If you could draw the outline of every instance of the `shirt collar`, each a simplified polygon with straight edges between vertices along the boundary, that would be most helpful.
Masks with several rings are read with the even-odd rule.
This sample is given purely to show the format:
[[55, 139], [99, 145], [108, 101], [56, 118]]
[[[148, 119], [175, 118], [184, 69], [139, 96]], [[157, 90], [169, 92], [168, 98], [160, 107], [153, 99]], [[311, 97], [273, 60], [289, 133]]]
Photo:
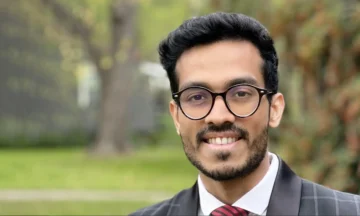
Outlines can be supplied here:
[[[276, 177], [278, 171], [279, 161], [276, 155], [269, 152], [271, 162], [269, 169], [261, 181], [253, 188], [247, 193], [234, 203], [233, 202], [233, 206], [239, 207], [255, 214], [260, 215], [264, 214], [267, 208], [275, 181]], [[207, 191], [199, 175], [198, 178], [199, 195], [200, 203], [200, 208], [204, 215], [208, 215], [215, 209], [226, 204], [223, 203]]]

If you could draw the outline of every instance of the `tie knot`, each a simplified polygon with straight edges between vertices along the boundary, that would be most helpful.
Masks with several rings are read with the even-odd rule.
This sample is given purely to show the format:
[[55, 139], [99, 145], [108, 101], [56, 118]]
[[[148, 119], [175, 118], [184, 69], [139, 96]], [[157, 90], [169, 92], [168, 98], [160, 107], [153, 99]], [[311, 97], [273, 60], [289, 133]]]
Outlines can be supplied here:
[[229, 205], [225, 205], [216, 209], [212, 212], [211, 212], [210, 216], [248, 216], [248, 211], [245, 210], [241, 208]]

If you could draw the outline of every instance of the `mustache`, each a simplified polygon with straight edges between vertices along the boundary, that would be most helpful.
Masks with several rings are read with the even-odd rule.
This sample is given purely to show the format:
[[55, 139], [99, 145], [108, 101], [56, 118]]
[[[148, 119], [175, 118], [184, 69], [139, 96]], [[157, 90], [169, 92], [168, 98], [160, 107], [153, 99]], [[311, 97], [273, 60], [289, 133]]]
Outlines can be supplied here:
[[228, 132], [230, 131], [236, 133], [243, 139], [248, 141], [249, 139], [249, 132], [245, 129], [238, 127], [232, 123], [231, 123], [228, 122], [221, 125], [216, 125], [212, 124], [197, 133], [196, 138], [198, 144], [200, 144], [203, 140], [205, 135], [210, 132]]

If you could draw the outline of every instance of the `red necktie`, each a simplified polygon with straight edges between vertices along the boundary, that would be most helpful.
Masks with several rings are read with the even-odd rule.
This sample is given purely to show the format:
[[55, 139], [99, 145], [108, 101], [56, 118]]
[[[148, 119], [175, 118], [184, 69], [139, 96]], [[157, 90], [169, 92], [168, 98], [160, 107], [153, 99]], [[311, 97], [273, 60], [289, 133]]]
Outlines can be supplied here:
[[238, 207], [228, 205], [224, 205], [216, 209], [212, 212], [211, 212], [210, 216], [248, 216], [248, 211], [245, 210]]

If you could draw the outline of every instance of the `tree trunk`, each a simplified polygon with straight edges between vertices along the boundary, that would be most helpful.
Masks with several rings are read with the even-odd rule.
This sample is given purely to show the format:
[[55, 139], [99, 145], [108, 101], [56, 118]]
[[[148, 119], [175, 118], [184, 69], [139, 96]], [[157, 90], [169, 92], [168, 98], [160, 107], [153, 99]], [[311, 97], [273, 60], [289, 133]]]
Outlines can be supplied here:
[[129, 123], [127, 117], [129, 103], [129, 99], [132, 89], [133, 74], [136, 73], [136, 69], [138, 62], [136, 55], [135, 22], [135, 16], [136, 4], [132, 1], [124, 1], [118, 0], [112, 6], [112, 30], [113, 36], [111, 54], [113, 64], [109, 71], [104, 70], [100, 71], [102, 92], [102, 96], [101, 107], [99, 117], [100, 122], [97, 133], [97, 138], [92, 150], [93, 153], [100, 155], [108, 155], [120, 153], [127, 153], [132, 149], [127, 136], [129, 127]]
[[112, 68], [109, 74], [109, 78], [104, 80], [102, 84], [102, 89], [101, 107], [99, 111], [99, 123], [95, 145], [93, 146], [92, 153], [99, 155], [110, 155], [120, 153], [126, 153], [130, 151], [130, 146], [127, 140], [128, 121], [126, 123], [126, 115], [128, 106], [129, 84], [124, 84], [128, 79], [124, 77], [124, 73], [127, 73], [118, 64]]

